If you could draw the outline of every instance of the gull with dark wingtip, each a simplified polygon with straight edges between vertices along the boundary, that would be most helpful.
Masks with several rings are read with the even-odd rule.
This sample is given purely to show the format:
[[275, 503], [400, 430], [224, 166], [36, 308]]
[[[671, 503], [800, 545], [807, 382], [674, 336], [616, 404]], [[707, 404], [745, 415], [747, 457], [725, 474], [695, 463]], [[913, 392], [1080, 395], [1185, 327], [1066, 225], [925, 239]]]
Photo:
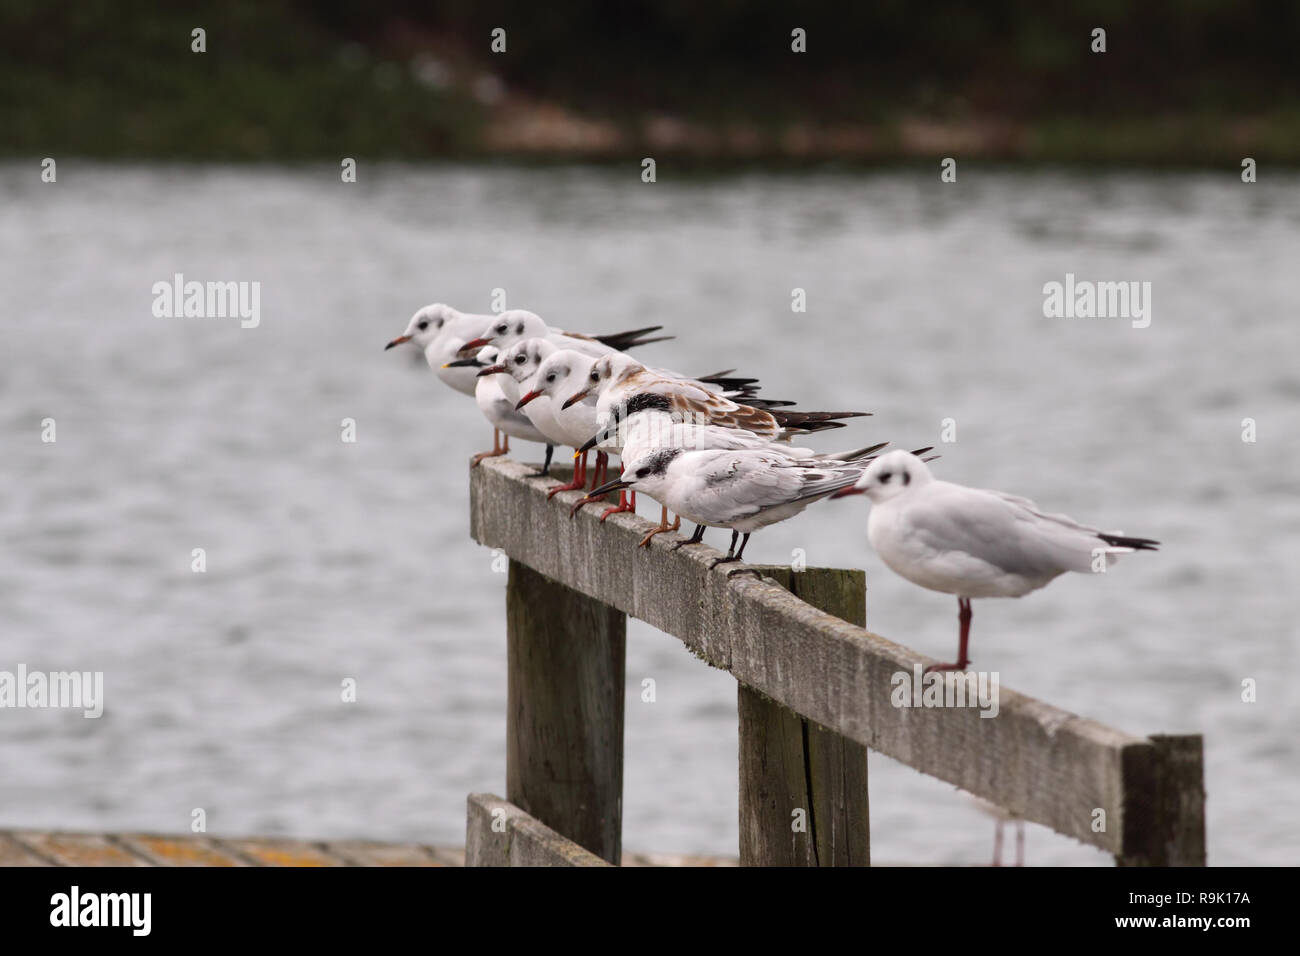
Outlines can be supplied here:
[[1042, 512], [1033, 501], [996, 491], [976, 489], [935, 479], [924, 461], [906, 452], [894, 451], [879, 457], [862, 475], [856, 485], [872, 502], [868, 524], [868, 539], [885, 564], [902, 577], [925, 588], [956, 595], [959, 603], [959, 649], [956, 663], [932, 665], [925, 670], [963, 670], [969, 665], [968, 650], [972, 598], [1019, 597], [1038, 589], [1066, 571], [1103, 573], [1121, 554], [1157, 549], [1159, 541], [1089, 528], [1064, 515]]
[[673, 549], [700, 542], [705, 527], [723, 527], [733, 531], [727, 556], [716, 559], [709, 567], [740, 560], [752, 532], [797, 515], [809, 505], [858, 480], [872, 459], [870, 455], [843, 460], [827, 458], [795, 458], [767, 449], [712, 449], [654, 448], [626, 461], [622, 477], [597, 488], [595, 494], [628, 487], [646, 494], [674, 513], [698, 524], [693, 538], [678, 543]]

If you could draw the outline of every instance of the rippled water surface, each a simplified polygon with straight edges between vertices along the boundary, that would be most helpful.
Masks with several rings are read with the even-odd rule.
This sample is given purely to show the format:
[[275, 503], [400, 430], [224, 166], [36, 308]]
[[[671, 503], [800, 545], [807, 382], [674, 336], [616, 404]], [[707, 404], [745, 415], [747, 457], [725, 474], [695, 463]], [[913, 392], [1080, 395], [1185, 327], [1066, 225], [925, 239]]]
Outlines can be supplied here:
[[[504, 791], [504, 578], [468, 536], [465, 460], [491, 438], [472, 403], [442, 387], [413, 355], [380, 350], [420, 304], [440, 300], [486, 312], [493, 288], [566, 328], [602, 332], [661, 322], [680, 338], [645, 350], [652, 361], [696, 373], [731, 366], [762, 376], [768, 394], [814, 407], [863, 407], [876, 416], [817, 442], [826, 449], [888, 439], [907, 445], [938, 443], [944, 418], [957, 427], [936, 468], [945, 478], [1027, 494], [1054, 510], [1164, 541], [1160, 554], [1128, 557], [1104, 577], [1070, 576], [1021, 601], [977, 601], [972, 646], [976, 667], [1000, 672], [1004, 684], [1130, 732], [1204, 732], [1211, 863], [1297, 863], [1297, 560], [1298, 504], [1296, 272], [1300, 241], [1295, 175], [1243, 186], [1233, 174], [1083, 174], [963, 170], [959, 184], [941, 185], [935, 173], [764, 175], [641, 184], [638, 171], [364, 167], [358, 185], [341, 185], [336, 168], [102, 167], [65, 160], [49, 185], [34, 164], [0, 166], [0, 535], [0, 668], [103, 670], [108, 707], [99, 721], [65, 711], [0, 710], [0, 825], [182, 831], [200, 806], [212, 831], [462, 842], [467, 791]], [[735, 682], [692, 658], [677, 641], [635, 623], [629, 633], [625, 845], [636, 850], [736, 852]], [[894, 578], [868, 550], [863, 499], [821, 504], [750, 542], [752, 559], [866, 567], [871, 629], [946, 660], [955, 648], [955, 601]], [[980, 862], [989, 859], [994, 823], [954, 789], [872, 755], [872, 856], [883, 862]], [[1044, 318], [1042, 286], [1065, 277], [1152, 282], [1153, 322]], [[262, 321], [155, 318], [151, 286], [180, 272], [190, 279], [260, 281]], [[1106, 863], [1104, 855], [1031, 826], [1029, 863]], [[338, 702], [345, 677], [357, 679], [358, 703]], [[807, 290], [807, 313], [791, 313], [792, 288]], [[340, 441], [341, 419], [356, 419], [358, 442]], [[206, 549], [207, 573], [191, 573], [192, 549]], [[640, 701], [643, 678], [656, 678], [657, 702]], [[57, 442], [40, 441], [44, 418], [57, 421]], [[1241, 702], [1246, 678], [1257, 682], [1257, 703]], [[1255, 420], [1258, 441], [1241, 441], [1244, 418]]]

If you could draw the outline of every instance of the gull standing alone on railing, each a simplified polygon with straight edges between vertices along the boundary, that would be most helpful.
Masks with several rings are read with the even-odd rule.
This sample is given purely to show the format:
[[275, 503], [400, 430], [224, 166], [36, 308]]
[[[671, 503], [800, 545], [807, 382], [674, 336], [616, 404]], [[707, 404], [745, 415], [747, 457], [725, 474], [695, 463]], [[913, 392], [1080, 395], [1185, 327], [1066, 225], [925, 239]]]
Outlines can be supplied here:
[[869, 542], [887, 566], [906, 579], [925, 588], [956, 595], [959, 603], [959, 646], [957, 662], [930, 666], [929, 670], [963, 670], [969, 665], [968, 650], [972, 598], [1019, 597], [1038, 589], [1066, 571], [1103, 571], [1121, 555], [1139, 550], [1157, 550], [1158, 541], [1101, 531], [1081, 524], [1064, 515], [1042, 512], [1033, 501], [997, 491], [976, 489], [935, 479], [924, 461], [904, 451], [892, 451], [876, 459], [853, 486], [872, 500], [868, 523]]

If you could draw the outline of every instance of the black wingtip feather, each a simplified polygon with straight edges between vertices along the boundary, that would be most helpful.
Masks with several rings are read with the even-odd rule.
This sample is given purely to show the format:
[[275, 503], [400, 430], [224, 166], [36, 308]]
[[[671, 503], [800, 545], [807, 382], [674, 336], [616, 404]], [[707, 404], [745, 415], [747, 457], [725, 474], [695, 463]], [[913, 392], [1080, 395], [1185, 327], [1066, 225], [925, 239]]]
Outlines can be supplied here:
[[642, 338], [650, 333], [661, 330], [663, 326], [655, 326], [621, 332], [593, 336], [594, 339], [610, 347], [621, 351], [625, 351], [630, 348], [655, 342], [671, 340], [675, 336], [663, 336], [651, 338]]
[[873, 413], [853, 412], [815, 412], [793, 411], [775, 411], [771, 413], [780, 425], [784, 427], [789, 426], [804, 428], [808, 428], [815, 423], [829, 422], [837, 419], [868, 416]]
[[726, 391], [757, 391], [759, 379], [751, 378], [741, 378], [721, 376], [712, 376], [705, 378], [700, 378], [698, 381], [717, 386]]
[[847, 427], [844, 422], [834, 421], [816, 421], [812, 422], [806, 422], [791, 426], [793, 430], [806, 433], [810, 433], [837, 428]]
[[1111, 546], [1132, 548], [1136, 550], [1158, 550], [1159, 542], [1152, 539], [1115, 535], [1099, 532], [1098, 537]]

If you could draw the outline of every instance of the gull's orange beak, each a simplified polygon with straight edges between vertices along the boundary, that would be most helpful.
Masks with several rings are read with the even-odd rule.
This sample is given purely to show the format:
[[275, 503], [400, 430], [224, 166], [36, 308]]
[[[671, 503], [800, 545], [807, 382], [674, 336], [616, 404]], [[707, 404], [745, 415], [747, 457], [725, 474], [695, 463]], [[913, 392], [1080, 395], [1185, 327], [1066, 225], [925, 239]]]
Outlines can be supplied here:
[[477, 373], [476, 377], [483, 377], [489, 375], [507, 372], [508, 368], [504, 365], [496, 365], [488, 366], [482, 369]]
[[390, 341], [385, 347], [385, 351], [405, 343], [411, 340], [412, 336], [408, 335], [402, 335]]
[[540, 390], [532, 390], [522, 397], [515, 406], [516, 410], [521, 409], [535, 399], [543, 394]]
[[459, 349], [458, 354], [463, 354], [469, 350], [484, 347], [492, 341], [491, 337], [486, 338], [480, 337], [468, 341]]
[[585, 389], [569, 397], [561, 406], [562, 409], [567, 409], [572, 405], [586, 398], [590, 392], [590, 389]]
[[839, 490], [828, 496], [832, 499], [841, 498], [856, 495], [860, 495], [865, 493], [864, 489], [860, 489], [850, 486]]

